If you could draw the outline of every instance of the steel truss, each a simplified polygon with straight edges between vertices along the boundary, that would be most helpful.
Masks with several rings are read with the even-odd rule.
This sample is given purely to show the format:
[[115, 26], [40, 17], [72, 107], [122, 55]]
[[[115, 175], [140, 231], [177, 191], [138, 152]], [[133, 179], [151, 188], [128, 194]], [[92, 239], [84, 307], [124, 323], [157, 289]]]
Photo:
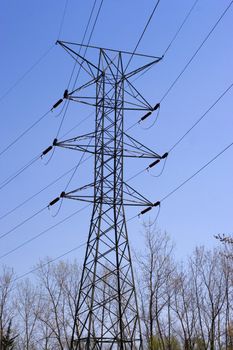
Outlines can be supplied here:
[[[159, 155], [143, 145], [124, 132], [124, 110], [132, 110], [153, 111], [153, 108], [137, 90], [130, 81], [131, 77], [147, 68], [161, 59], [150, 56], [151, 62], [129, 73], [124, 71], [123, 55], [132, 54], [125, 52], [98, 48], [99, 52], [99, 60], [97, 66], [75, 51], [76, 44], [61, 42], [57, 42], [80, 64], [81, 68], [92, 78], [88, 82], [71, 92], [65, 92], [65, 97], [74, 101], [95, 106], [96, 111], [95, 126], [95, 132], [62, 141], [55, 141], [56, 146], [69, 148], [94, 154], [94, 182], [62, 195], [64, 197], [93, 203], [93, 207], [87, 244], [81, 279], [76, 312], [76, 328], [72, 345], [72, 349], [119, 349], [123, 350], [143, 348], [135, 286], [129, 245], [124, 206], [154, 206], [151, 202], [123, 181], [124, 157], [162, 159]], [[95, 84], [95, 97], [92, 91]]]

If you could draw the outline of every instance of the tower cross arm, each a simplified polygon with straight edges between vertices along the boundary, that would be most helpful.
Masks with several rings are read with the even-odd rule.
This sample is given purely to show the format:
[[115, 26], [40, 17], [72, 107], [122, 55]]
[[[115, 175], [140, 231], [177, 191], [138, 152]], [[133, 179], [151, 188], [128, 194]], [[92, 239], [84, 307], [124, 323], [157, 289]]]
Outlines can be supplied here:
[[123, 77], [128, 79], [137, 74], [148, 69], [154, 65], [155, 64], [159, 62], [163, 59], [163, 55], [162, 57], [159, 57], [154, 60], [153, 61], [149, 63], [139, 67], [125, 74], [124, 75]]

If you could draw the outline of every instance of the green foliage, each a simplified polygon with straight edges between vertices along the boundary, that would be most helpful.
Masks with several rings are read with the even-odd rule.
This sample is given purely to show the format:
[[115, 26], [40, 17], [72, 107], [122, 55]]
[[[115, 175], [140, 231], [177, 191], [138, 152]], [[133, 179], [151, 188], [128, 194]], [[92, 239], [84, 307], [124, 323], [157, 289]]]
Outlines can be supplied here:
[[202, 337], [195, 337], [193, 340], [194, 345], [194, 349], [201, 350], [205, 350], [206, 348], [205, 343]]
[[[181, 347], [179, 342], [175, 336], [171, 336], [170, 340], [169, 342], [169, 338], [165, 337], [163, 340], [164, 344], [166, 350], [181, 350]], [[151, 350], [161, 350], [163, 349], [163, 345], [161, 339], [157, 336], [153, 336], [152, 340], [149, 340], [148, 349]]]
[[172, 336], [170, 340], [170, 342], [167, 340], [165, 341], [166, 347], [167, 350], [181, 350], [181, 348], [180, 344], [178, 340], [175, 336]]
[[160, 341], [158, 337], [154, 336], [151, 338], [153, 339], [149, 339], [148, 349], [151, 350], [159, 350], [161, 349], [160, 345]]

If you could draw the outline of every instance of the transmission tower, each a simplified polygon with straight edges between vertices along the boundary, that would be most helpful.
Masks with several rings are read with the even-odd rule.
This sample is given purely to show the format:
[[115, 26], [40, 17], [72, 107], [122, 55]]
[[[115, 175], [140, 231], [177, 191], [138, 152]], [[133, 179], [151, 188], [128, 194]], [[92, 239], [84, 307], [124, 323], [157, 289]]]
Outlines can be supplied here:
[[[124, 158], [144, 158], [153, 159], [153, 163], [158, 162], [162, 157], [126, 133], [124, 129], [124, 111], [141, 111], [144, 119], [160, 106], [151, 106], [135, 87], [131, 78], [144, 71], [159, 61], [159, 57], [149, 56], [128, 52], [87, 46], [97, 52], [98, 61], [97, 65], [81, 55], [77, 52], [78, 44], [59, 41], [58, 43], [70, 54], [90, 78], [81, 86], [70, 92], [66, 90], [63, 98], [95, 107], [95, 131], [62, 141], [54, 140], [54, 146], [74, 149], [94, 155], [94, 182], [66, 193], [62, 192], [60, 197], [93, 203], [93, 207], [87, 244], [81, 279], [76, 312], [76, 327], [71, 349], [143, 349], [142, 337], [128, 237], [124, 206], [143, 206], [147, 208], [140, 212], [145, 212], [157, 204], [150, 201], [124, 181]], [[126, 71], [125, 61], [133, 56], [151, 61], [131, 71]], [[62, 102], [62, 98], [56, 105]]]

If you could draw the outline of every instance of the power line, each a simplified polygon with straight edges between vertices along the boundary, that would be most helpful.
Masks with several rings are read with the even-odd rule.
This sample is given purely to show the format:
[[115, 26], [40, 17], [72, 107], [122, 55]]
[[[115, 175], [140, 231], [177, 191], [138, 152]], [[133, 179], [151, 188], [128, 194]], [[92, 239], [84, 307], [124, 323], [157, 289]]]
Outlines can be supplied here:
[[[40, 190], [32, 195], [12, 209], [7, 212], [1, 216], [0, 215], [0, 220], [1, 220], [8, 216], [21, 207], [25, 204], [32, 200], [33, 199], [45, 190], [53, 185], [61, 179], [67, 175], [71, 172], [77, 167], [75, 166], [73, 167], [64, 173], [53, 181], [51, 182]], [[92, 156], [90, 156], [83, 161], [84, 162]]]
[[[37, 235], [21, 244], [15, 248], [6, 253], [2, 256], [0, 256], [0, 259], [6, 256], [24, 246], [39, 237], [53, 228], [68, 220], [68, 219], [72, 217], [86, 208], [90, 206], [90, 204], [88, 204], [88, 205], [76, 211], [72, 214], [63, 219], [58, 223], [46, 229]], [[39, 211], [28, 218], [26, 219], [22, 222], [0, 237], [4, 237], [14, 231], [19, 227], [20, 227], [25, 223], [29, 221], [43, 211], [41, 210]], [[49, 186], [57, 181], [65, 175], [67, 175], [70, 171], [75, 170], [76, 170], [77, 166], [74, 167], [54, 181], [36, 194], [36, 195], [32, 196], [32, 198], [36, 196], [37, 194], [41, 193], [44, 189], [49, 187]], [[126, 180], [126, 182], [128, 182], [135, 178], [149, 169], [152, 166], [148, 166], [148, 167], [140, 171]], [[65, 192], [70, 182], [71, 181], [69, 181], [67, 186], [65, 188]], [[44, 207], [48, 209], [49, 206]], [[82, 160], [81, 158], [80, 161]]]
[[[158, 5], [160, 1], [161, 0], [158, 0], [154, 8], [140, 37], [134, 51], [132, 57], [131, 55], [131, 60], [137, 48], [142, 39], [149, 24]], [[35, 123], [24, 132], [4, 150], [3, 151], [0, 155], [3, 153], [15, 143], [22, 137], [38, 123], [42, 120], [44, 116], [40, 117]], [[98, 19], [103, 3], [103, 0], [101, 0], [101, 2], [94, 22], [91, 33], [90, 34], [87, 46], [89, 45], [91, 39]], [[56, 139], [58, 136], [64, 121], [67, 110], [69, 105], [69, 100], [65, 108], [65, 111], [62, 118], [57, 134]], [[83, 40], [84, 42], [85, 37], [94, 9], [96, 2], [96, 0], [93, 5], [92, 9], [86, 29], [84, 35]], [[80, 72], [80, 69], [79, 69], [74, 85], [75, 86], [78, 77]], [[85, 57], [88, 47], [86, 47], [84, 54], [84, 58]], [[71, 181], [77, 169], [76, 169], [73, 174], [70, 181]], [[17, 174], [17, 176], [14, 176], [11, 181], [16, 177], [20, 174]], [[67, 4], [67, 1], [66, 4], [64, 11], [65, 12]], [[128, 62], [127, 68], [130, 62]], [[74, 71], [74, 69], [71, 75], [71, 77]], [[23, 170], [19, 172], [21, 173]], [[80, 49], [81, 51], [81, 46]], [[51, 111], [47, 112], [48, 113]]]
[[[232, 142], [216, 155], [209, 161], [203, 165], [203, 166], [187, 179], [161, 199], [159, 203], [161, 203], [167, 199], [173, 194], [176, 192], [197, 175], [213, 162], [231, 147], [232, 147], [233, 143], [233, 142]], [[82, 247], [87, 243], [82, 243], [82, 244], [72, 249], [53, 259], [46, 263], [44, 264], [46, 265], [59, 259]], [[40, 268], [36, 268], [36, 269], [31, 270], [22, 275], [15, 279], [15, 281], [24, 277], [34, 272]], [[138, 217], [138, 214], [125, 221], [128, 222]], [[157, 214], [156, 219], [158, 216]]]
[[[52, 109], [48, 111], [40, 117], [30, 126], [24, 131], [14, 140], [0, 152], [0, 156], [2, 155], [31, 130], [38, 124], [50, 113]], [[0, 97], [0, 101], [15, 87], [19, 84], [18, 83], [22, 81], [26, 75], [28, 75], [41, 61], [44, 57], [48, 55], [48, 54], [55, 45], [53, 44], [28, 70], [13, 84], [13, 86], [8, 89], [5, 94]], [[68, 107], [68, 103], [65, 108], [66, 108], [65, 113], [64, 112], [65, 115]], [[86, 32], [88, 28], [86, 26], [85, 34], [86, 36]], [[64, 115], [63, 114], [62, 122], [62, 124], [64, 119]], [[60, 125], [58, 132], [58, 134], [61, 128], [61, 126]], [[93, 6], [92, 10], [93, 12], [94, 8]], [[73, 73], [72, 71], [71, 75], [72, 77]], [[90, 20], [92, 18], [89, 18], [89, 22]], [[85, 37], [84, 35], [83, 39], [83, 41]], [[92, 29], [92, 33], [93, 35], [93, 31]], [[67, 4], [65, 7], [66, 8]]]
[[[185, 134], [180, 137], [176, 143], [172, 146], [168, 152], [169, 153], [195, 128], [199, 123], [213, 108], [226, 94], [228, 92], [229, 92], [233, 85], [233, 83], [232, 82], [224, 91], [214, 102], [201, 116], [185, 133]], [[73, 173], [66, 187], [66, 190], [76, 172], [78, 168], [82, 163], [86, 161], [86, 160], [82, 161], [82, 156], [78, 164], [47, 186], [31, 197], [7, 213], [0, 217], [0, 220], [8, 215], [36, 196], [56, 182], [61, 178], [66, 175], [72, 171], [73, 171]], [[160, 174], [155, 176], [156, 177], [160, 176], [163, 171], [165, 167], [165, 162], [164, 165]], [[127, 129], [128, 130], [135, 126], [139, 122], [137, 122]], [[81, 124], [85, 119], [83, 119], [80, 123], [75, 126], [74, 128]], [[63, 137], [67, 135], [73, 128], [67, 132]], [[7, 182], [4, 186], [8, 183], [14, 179], [11, 177], [10, 181]], [[146, 170], [141, 170], [139, 174], [145, 171]], [[137, 174], [132, 177], [132, 178], [136, 178]], [[89, 156], [87, 159], [91, 158], [93, 156]], [[94, 113], [92, 113], [87, 117], [89, 117]], [[20, 173], [24, 170], [24, 166]], [[15, 177], [19, 175], [18, 173]], [[30, 166], [31, 164], [27, 165]], [[0, 189], [2, 188], [1, 186]]]
[[77, 250], [86, 245], [86, 243], [83, 243], [79, 245], [66, 252], [65, 253], [60, 255], [53, 259], [43, 264], [38, 267], [31, 270], [27, 272], [22, 275], [21, 275], [16, 278], [15, 278], [13, 282], [15, 282], [20, 279], [27, 276], [28, 275], [39, 270], [40, 268], [50, 264], [51, 263], [62, 258], [63, 257]]
[[[58, 256], [39, 266], [21, 275], [16, 278], [15, 278], [13, 282], [17, 282], [16, 281], [23, 278], [32, 273], [37, 271], [42, 267], [49, 265], [51, 263], [56, 261], [73, 252], [85, 246], [86, 246], [86, 242], [85, 242], [73, 248]], [[127, 222], [131, 221], [137, 217], [139, 216], [137, 215], [134, 216], [127, 220], [125, 221]]]
[[207, 41], [218, 25], [224, 17], [232, 5], [233, 4], [233, 0], [232, 0], [228, 6], [225, 9], [214, 25], [208, 33], [197, 49], [186, 64], [175, 80], [173, 82], [162, 97], [160, 101], [160, 103], [165, 99], [170, 92], [174, 86], [178, 81], [183, 74], [194, 59], [198, 53]]
[[[161, 100], [162, 101], [175, 84], [177, 81], [187, 68], [200, 49], [204, 44], [218, 24], [224, 16], [232, 4], [233, 0], [231, 2], [209, 33], [197, 50], [192, 57], [180, 74], [173, 83], [167, 91], [166, 93]], [[27, 133], [43, 119], [51, 110], [50, 110], [43, 115], [34, 123], [20, 135], [10, 144], [2, 151], [0, 152], [0, 156], [4, 153], [14, 144]], [[190, 15], [196, 5], [198, 1], [199, 0], [196, 0], [192, 7], [174, 36], [172, 40], [165, 51], [166, 54], [166, 52], [174, 41], [180, 31]], [[149, 24], [158, 5], [159, 1], [158, 0], [154, 8], [144, 29], [139, 39], [134, 51], [135, 52]], [[45, 55], [47, 55], [54, 45], [53, 45], [44, 53], [41, 57], [27, 72], [31, 71], [41, 60]], [[102, 1], [100, 5], [94, 25], [88, 42], [90, 42], [90, 40], [94, 30], [99, 14], [100, 10], [102, 6], [103, 0]], [[91, 12], [91, 17], [90, 15], [89, 20], [85, 31], [83, 39], [84, 40], [87, 31], [91, 18], [95, 6], [96, 0], [95, 2]], [[59, 127], [58, 134], [60, 129]], [[24, 76], [27, 74], [26, 72]]]
[[[70, 169], [54, 180], [37, 192], [32, 195], [12, 209], [7, 212], [1, 216], [0, 215], [0, 220], [1, 220], [8, 216], [15, 211], [33, 199], [48, 188], [55, 184], [57, 182], [64, 177], [73, 171], [77, 168], [77, 165], [76, 165]], [[81, 164], [82, 164], [88, 160], [93, 156], [91, 155], [81, 161], [80, 165]]]
[[[202, 171], [209, 165], [212, 163], [233, 145], [233, 141], [209, 161], [205, 164], [198, 170], [192, 175], [173, 190], [170, 192], [160, 200], [160, 204], [161, 203], [171, 196], [173, 194], [176, 192], [192, 179]], [[79, 249], [79, 246], [70, 250], [50, 261], [49, 263], [57, 260], [65, 256], [78, 249]], [[17, 279], [20, 279], [31, 273], [35, 271], [35, 269], [34, 269], [18, 277]], [[130, 221], [139, 216], [137, 215], [135, 216], [134, 216], [128, 220], [126, 222]], [[83, 243], [80, 247], [85, 245], [85, 243]]]
[[[12, 146], [35, 126], [50, 113], [51, 109], [43, 115], [35, 122], [21, 134], [10, 144], [1, 152], [0, 151], [0, 156], [4, 153]], [[40, 157], [33, 158], [33, 160], [29, 162], [26, 166], [24, 166], [15, 174], [10, 177], [3, 182], [2, 187], [0, 184], [0, 190], [4, 187], [19, 175], [30, 166], [38, 159], [41, 157], [39, 156]], [[101, 8], [102, 8], [103, 0], [102, 0], [99, 7], [91, 33], [89, 37], [89, 39], [88, 44], [90, 41], [92, 36], [99, 16]], [[69, 102], [69, 100], [65, 107], [65, 111], [62, 118], [57, 134], [57, 138], [61, 128], [68, 108]], [[88, 28], [94, 9], [96, 2], [96, 0], [93, 5], [92, 9], [86, 29], [84, 34], [83, 41], [84, 41]], [[86, 54], [87, 49], [86, 47], [85, 54]], [[77, 80], [78, 75], [75, 79]], [[52, 107], [55, 108], [55, 105]]]
[[[4, 149], [0, 152], [0, 156], [6, 152], [9, 149], [24, 136], [33, 128], [43, 120], [51, 111], [51, 108], [50, 110], [40, 117], [29, 127], [23, 132]], [[26, 75], [30, 73], [33, 69], [35, 67], [39, 64], [44, 57], [48, 55], [48, 54], [54, 46], [53, 44], [38, 60], [38, 61], [29, 68], [14, 84], [11, 88], [7, 90], [7, 92], [0, 98], [0, 102], [15, 86], [17, 86], [19, 82], [23, 80]], [[68, 104], [67, 103], [66, 109], [64, 114], [66, 114], [67, 108], [68, 108]], [[63, 124], [64, 116], [64, 115], [63, 114], [62, 122]], [[58, 134], [61, 128], [61, 126], [60, 125], [58, 132]], [[88, 28], [86, 28], [84, 36], [85, 35]], [[65, 8], [67, 7], [67, 4], [68, 0], [67, 0]], [[93, 31], [92, 29], [92, 33], [93, 35]], [[92, 11], [94, 9], [93, 7]], [[102, 2], [101, 5], [102, 7]]]
[[[184, 138], [207, 114], [224, 96], [231, 88], [232, 88], [233, 84], [233, 82], [218, 98], [208, 109], [193, 125], [176, 143], [172, 146], [169, 152], [171, 152]], [[201, 171], [204, 169], [211, 163], [216, 159], [229, 148], [233, 145], [231, 144], [228, 146], [210, 161], [201, 168], [189, 178], [186, 180], [180, 185], [161, 200], [161, 202], [175, 192], [181, 187], [189, 181]], [[83, 157], [81, 157], [79, 162], [76, 167], [73, 168], [73, 173], [67, 185], [65, 190], [66, 190], [74, 175], [82, 161]], [[136, 174], [128, 179], [127, 181], [129, 181], [133, 179], [147, 170], [149, 168], [147, 168], [140, 171]], [[82, 156], [86, 155], [85, 154], [84, 152]]]
[[[192, 178], [197, 174], [209, 164], [210, 164], [210, 162], [208, 163], [204, 167], [203, 166], [201, 170], [200, 168], [198, 172], [197, 172], [188, 179], [177, 188], [171, 193], [169, 195], [170, 195], [176, 191]], [[74, 248], [67, 253], [67, 252], [52, 260], [53, 261], [54, 261], [65, 255], [66, 255], [71, 252], [77, 249], [77, 248], [78, 247]], [[138, 216], [134, 216], [134, 217], [126, 221], [132, 220], [134, 218]], [[167, 196], [162, 199], [162, 200], [166, 200], [164, 199], [168, 198], [168, 194]], [[227, 147], [224, 151], [228, 148], [230, 147], [231, 146]], [[216, 155], [215, 160], [217, 157]], [[212, 158], [211, 163], [213, 160]], [[219, 153], [218, 157], [220, 155]], [[221, 153], [223, 153], [222, 151]], [[31, 273], [30, 271], [29, 273]], [[24, 275], [25, 277], [25, 274]]]
[[199, 123], [214, 107], [230, 90], [233, 86], [233, 83], [231, 83], [225, 90], [214, 102], [201, 116], [202, 117], [198, 118], [196, 122], [180, 137], [174, 145], [170, 148], [169, 153], [186, 137]]
[[[82, 40], [81, 45], [79, 52], [79, 53], [81, 52], [81, 48], [83, 44], [89, 27], [93, 14], [96, 4], [97, 0], [95, 0], [92, 7], [88, 20], [84, 33]], [[72, 72], [71, 73], [71, 74], [67, 87], [68, 90], [70, 85], [76, 66], [77, 64], [77, 61], [75, 61]]]
[[[233, 2], [232, 0], [231, 2], [228, 6], [224, 11], [210, 31], [200, 45], [191, 58], [171, 85], [161, 99], [160, 104], [165, 98], [179, 79], [191, 63], [192, 61], [205, 43], [208, 39], [219, 23], [225, 15], [229, 9]], [[164, 57], [166, 53], [174, 42], [187, 20], [190, 16], [193, 11], [199, 0], [196, 0], [185, 17], [182, 23], [176, 32], [164, 53], [162, 57]], [[140, 74], [135, 80], [139, 79], [141, 76], [148, 72], [148, 70], [152, 68], [152, 66], [150, 66], [150, 67]], [[130, 129], [141, 122], [141, 120], [139, 120], [139, 121], [131, 125], [126, 131], [130, 130]], [[158, 119], [157, 117], [156, 120]]]
[[46, 233], [59, 226], [63, 223], [70, 219], [79, 213], [84, 210], [92, 204], [89, 204], [87, 205], [67, 216], [66, 217], [55, 224], [46, 229], [29, 239], [25, 241], [19, 245], [7, 252], [0, 256], [0, 260], [1, 259], [22, 248], [33, 241], [40, 237]]
[[[94, 23], [92, 27], [91, 33], [90, 33], [87, 45], [84, 52], [84, 56], [83, 57], [85, 58], [88, 48], [89, 45], [91, 40], [97, 23], [103, 3], [103, 0], [101, 0], [96, 16]], [[81, 70], [81, 66], [80, 65], [78, 73], [76, 77], [75, 81], [73, 85], [73, 90], [75, 86], [79, 75]], [[82, 45], [84, 41], [83, 39], [83, 42], [80, 44]], [[82, 47], [81, 45], [80, 49], [80, 51]]]
[[205, 164], [198, 170], [192, 175], [178, 186], [173, 190], [170, 192], [159, 201], [161, 202], [167, 199], [168, 198], [182, 187], [188, 182], [192, 179], [202, 171], [209, 165], [212, 163], [233, 145], [233, 142], [232, 142], [216, 155], [209, 161]]
[[145, 26], [143, 30], [141, 35], [140, 35], [139, 39], [131, 56], [129, 60], [125, 69], [125, 72], [131, 62], [136, 51], [146, 31], [150, 23], [157, 8], [159, 4], [160, 0], [157, 0], [155, 5], [153, 9]]
[[[220, 94], [220, 95], [211, 105], [191, 127], [180, 137], [170, 149], [168, 152], [168, 154], [175, 149], [192, 130], [199, 124], [201, 120], [205, 118], [205, 117], [217, 104], [232, 88], [233, 87], [233, 83], [231, 83], [224, 91], [224, 92]], [[161, 176], [165, 168], [167, 158], [166, 158], [161, 171], [158, 175], [154, 176], [153, 175], [151, 176], [155, 177]], [[134, 178], [139, 174], [140, 174], [146, 170], [148, 170], [148, 168], [141, 171], [137, 174], [133, 176], [129, 180], [133, 179]], [[134, 124], [129, 128], [126, 130], [130, 129], [136, 125], [138, 123]]]
[[48, 205], [44, 207], [39, 210], [30, 216], [25, 219], [21, 222], [8, 231], [0, 235], [0, 239], [1, 239], [7, 236], [13, 232], [17, 229], [22, 226], [26, 223], [31, 220], [35, 217], [39, 215], [41, 213], [46, 209], [48, 208]]
[[[97, 0], [95, 0], [92, 8], [84, 34], [81, 44], [79, 52], [80, 54], [82, 47], [82, 45], [85, 39], [87, 31], [89, 27], [90, 23], [96, 3]], [[91, 39], [94, 32], [95, 27], [103, 4], [103, 0], [101, 0], [101, 2], [91, 31], [90, 36], [89, 34], [88, 45], [89, 45]], [[61, 120], [56, 136], [57, 139], [65, 119], [67, 111], [69, 106], [70, 100], [68, 100], [65, 111]], [[80, 65], [77, 75], [73, 84], [72, 90], [73, 90], [75, 86], [79, 76], [81, 70], [81, 66]], [[68, 85], [68, 89], [71, 82], [75, 69], [77, 62], [76, 60], [71, 74], [71, 76]], [[84, 53], [84, 58], [85, 58], [87, 50], [87, 46]]]
[[47, 116], [51, 111], [51, 109], [49, 110], [41, 116], [30, 126], [17, 137], [7, 146], [0, 152], [0, 156], [2, 155], [9, 149], [24, 136], [33, 128]]
[[[26, 223], [31, 220], [38, 215], [47, 208], [49, 208], [49, 207], [53, 201], [50, 204], [45, 207], [41, 209], [24, 220], [5, 233], [1, 235], [0, 234], [0, 239], [8, 235], [14, 231], [18, 228], [22, 226]], [[73, 170], [75, 170], [76, 172], [77, 166], [76, 166], [74, 167], [47, 186], [31, 197], [32, 198], [33, 198], [47, 188], [53, 184]], [[141, 174], [147, 170], [148, 168], [142, 170], [133, 176], [128, 179], [127, 181], [129, 181], [133, 179]], [[61, 222], [65, 221], [69, 218], [72, 217], [81, 210], [79, 210], [68, 216], [65, 220], [64, 218]], [[21, 206], [26, 202], [27, 202], [31, 199], [28, 199], [19, 206]], [[70, 180], [65, 188], [65, 190], [66, 190], [70, 182], [72, 180]], [[42, 232], [46, 232], [50, 230], [50, 228]], [[83, 208], [83, 209], [90, 205], [89, 203], [88, 205]], [[73, 172], [71, 179], [72, 179], [73, 176], [74, 174]], [[89, 157], [84, 160], [86, 160], [91, 157]], [[54, 224], [56, 225], [51, 227], [54, 227], [58, 224]], [[81, 157], [80, 162], [82, 159]], [[17, 209], [19, 207], [18, 205]]]
[[[23, 172], [36, 162], [39, 158], [40, 159], [43, 153], [40, 153], [40, 154], [36, 156], [30, 161], [25, 165], [15, 172], [15, 173], [11, 175], [0, 184], [0, 190], [16, 178]], [[61, 137], [63, 137], [65, 136], [76, 128], [89, 118], [94, 113], [91, 113], [68, 131]], [[0, 221], [1, 219], [3, 217], [0, 217]], [[15, 141], [16, 143], [16, 140]]]
[[1, 190], [16, 178], [22, 173], [35, 163], [37, 160], [41, 158], [41, 153], [35, 157], [22, 167], [13, 174], [11, 175], [0, 184], [0, 190]]
[[62, 31], [64, 23], [65, 16], [67, 11], [68, 4], [68, 0], [66, 0], [65, 3], [65, 5], [63, 11], [61, 20], [59, 28], [58, 36], [58, 40], [60, 38]]
[[[190, 178], [190, 179], [202, 170], [203, 169], [200, 170]], [[179, 188], [185, 183], [190, 180], [188, 179], [189, 180], [185, 180], [187, 181], [183, 183]], [[211, 163], [213, 161], [212, 159]], [[165, 199], [164, 197], [163, 201]], [[209, 163], [206, 165], [207, 166]], [[176, 191], [178, 188], [175, 190]], [[140, 173], [141, 173], [141, 172], [140, 171]], [[172, 193], [173, 193], [173, 192], [172, 191]]]
[[[180, 143], [199, 123], [213, 108], [226, 94], [228, 92], [229, 92], [233, 85], [233, 83], [232, 82], [224, 91], [214, 102], [201, 116], [185, 133], [185, 134], [181, 136], [178, 140], [170, 149], [168, 153], [169, 153]], [[0, 220], [8, 215], [36, 196], [36, 195], [40, 193], [45, 189], [47, 189], [51, 185], [56, 182], [61, 178], [66, 175], [70, 172], [73, 171], [73, 173], [66, 187], [66, 190], [71, 181], [78, 168], [78, 167], [86, 160], [82, 161], [82, 156], [78, 164], [70, 170], [54, 181], [36, 194], [32, 196], [21, 204], [7, 213], [0, 217]], [[163, 171], [165, 167], [165, 162], [164, 165], [160, 174], [155, 176], [156, 177], [160, 176]], [[128, 130], [135, 126], [138, 123], [134, 123], [131, 127], [126, 130]], [[67, 135], [73, 128], [64, 135], [63, 136]], [[84, 118], [77, 126], [85, 120]], [[137, 173], [135, 177], [135, 174], [132, 178], [137, 177]], [[140, 173], [144, 172], [144, 170], [143, 170], [138, 173]], [[92, 115], [92, 113], [88, 116], [88, 117]], [[91, 158], [91, 156], [87, 158], [87, 159]], [[13, 179], [12, 177], [11, 182]]]
[[53, 43], [44, 53], [43, 53], [35, 63], [20, 76], [4, 93], [0, 98], [0, 102], [18, 85], [35, 67], [39, 65], [39, 64], [50, 52], [55, 46]]
[[182, 29], [184, 25], [187, 21], [194, 9], [199, 1], [200, 0], [195, 0], [193, 4], [185, 17], [181, 24], [178, 28], [171, 40], [169, 44], [165, 50], [163, 56], [165, 56], [168, 51], [169, 50], [176, 39], [178, 35]]
[[[166, 57], [165, 56], [167, 52], [171, 47], [177, 38], [184, 25], [185, 24], [192, 13], [197, 4], [199, 0], [195, 0], [192, 6], [189, 11], [186, 15], [184, 19], [181, 24], [176, 31], [167, 47], [165, 50], [163, 55], [162, 56], [162, 57]], [[134, 81], [138, 80], [141, 77], [149, 71], [154, 66], [150, 66], [133, 80]]]

